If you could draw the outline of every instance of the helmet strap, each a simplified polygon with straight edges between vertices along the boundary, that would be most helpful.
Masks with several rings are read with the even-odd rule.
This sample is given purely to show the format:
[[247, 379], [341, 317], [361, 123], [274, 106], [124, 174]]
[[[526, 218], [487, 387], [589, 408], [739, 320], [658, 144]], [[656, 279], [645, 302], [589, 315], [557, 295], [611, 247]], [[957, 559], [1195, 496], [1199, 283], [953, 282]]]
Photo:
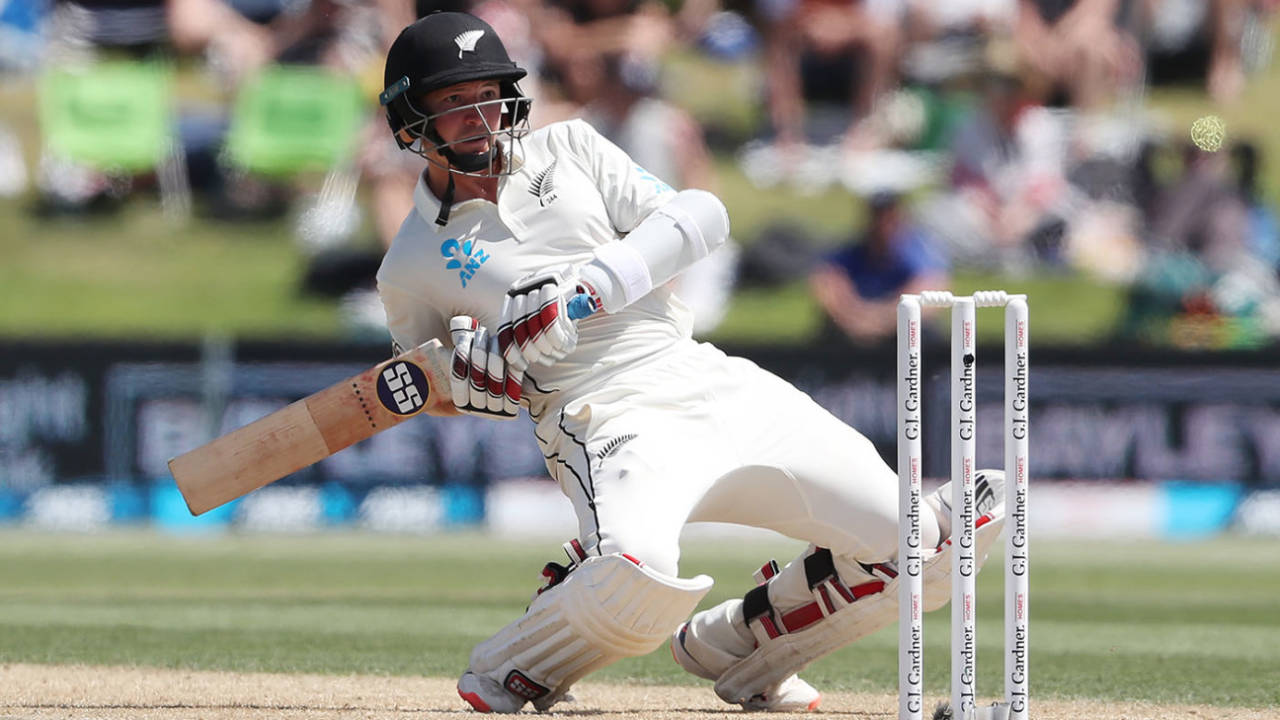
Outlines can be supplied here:
[[455, 193], [455, 184], [453, 174], [450, 170], [448, 173], [448, 183], [441, 201], [440, 211], [435, 221], [437, 225], [442, 226], [447, 225], [450, 215]]

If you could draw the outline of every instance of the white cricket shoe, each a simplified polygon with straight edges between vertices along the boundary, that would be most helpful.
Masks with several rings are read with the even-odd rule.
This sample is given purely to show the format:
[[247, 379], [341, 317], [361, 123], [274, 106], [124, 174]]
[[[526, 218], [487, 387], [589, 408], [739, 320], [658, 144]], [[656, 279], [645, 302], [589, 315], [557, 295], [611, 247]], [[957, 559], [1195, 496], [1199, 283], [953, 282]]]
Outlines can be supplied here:
[[821, 702], [821, 693], [796, 675], [791, 675], [781, 683], [772, 691], [755, 695], [742, 705], [745, 711], [788, 712], [808, 712], [817, 710]]
[[527, 701], [507, 691], [499, 681], [484, 675], [467, 670], [460, 678], [457, 685], [457, 692], [474, 710], [484, 713], [502, 713], [506, 714], [518, 712]]
[[[752, 696], [747, 702], [741, 703], [745, 711], [787, 712], [804, 712], [816, 710], [821, 702], [821, 693], [796, 675], [792, 675], [772, 689]], [[706, 645], [705, 641], [691, 637], [686, 621], [673, 634], [670, 645], [674, 660], [688, 672], [708, 680], [718, 680], [719, 674], [693, 657], [688, 648], [690, 642], [701, 643], [705, 646], [700, 649], [705, 661], [720, 665], [727, 661], [735, 661], [740, 658], [724, 650]]]
[[[457, 692], [474, 710], [484, 713], [496, 713], [507, 714], [519, 712], [528, 700], [507, 690], [502, 683], [489, 676], [467, 670], [461, 677], [457, 685]], [[574, 701], [575, 697], [568, 693], [557, 694], [553, 693], [531, 701], [537, 711], [544, 712], [557, 703]]]

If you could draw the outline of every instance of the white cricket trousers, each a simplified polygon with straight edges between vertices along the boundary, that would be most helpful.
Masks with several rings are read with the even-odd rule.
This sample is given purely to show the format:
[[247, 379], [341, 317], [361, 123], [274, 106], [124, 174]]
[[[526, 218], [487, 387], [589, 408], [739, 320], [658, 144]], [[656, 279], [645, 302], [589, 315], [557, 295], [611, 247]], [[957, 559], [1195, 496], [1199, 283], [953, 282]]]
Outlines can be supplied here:
[[[689, 521], [719, 521], [766, 528], [870, 564], [894, 558], [897, 548], [897, 477], [864, 436], [847, 426], [793, 386], [747, 360], [728, 356], [714, 346], [687, 341], [667, 350], [643, 367], [624, 371], [543, 416], [536, 429], [550, 472], [575, 506], [581, 541], [591, 554], [628, 553], [663, 573], [678, 575], [680, 529]], [[936, 535], [936, 525], [924, 533]]]

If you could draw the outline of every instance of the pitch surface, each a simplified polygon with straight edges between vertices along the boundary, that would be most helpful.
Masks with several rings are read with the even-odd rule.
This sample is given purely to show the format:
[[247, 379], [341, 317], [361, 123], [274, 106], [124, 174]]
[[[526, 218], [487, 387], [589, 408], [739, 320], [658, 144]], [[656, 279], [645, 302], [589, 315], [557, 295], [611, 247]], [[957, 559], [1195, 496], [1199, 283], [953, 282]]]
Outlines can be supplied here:
[[[472, 646], [518, 614], [527, 603], [542, 563], [560, 554], [556, 540], [511, 542], [470, 534], [418, 537], [347, 534], [170, 537], [143, 532], [67, 535], [7, 530], [0, 540], [0, 717], [122, 718], [127, 717], [436, 717], [463, 711], [452, 685]], [[1115, 717], [1268, 717], [1280, 703], [1280, 619], [1273, 599], [1280, 595], [1280, 544], [1239, 538], [1172, 545], [1141, 542], [1038, 542], [1033, 546], [1031, 667], [1034, 717]], [[706, 683], [681, 672], [664, 648], [646, 657], [624, 661], [591, 678], [565, 713], [651, 717], [666, 711], [702, 718], [725, 711]], [[804, 676], [826, 693], [826, 712], [857, 717], [889, 717], [896, 680], [896, 630], [891, 627], [814, 664]], [[710, 572], [718, 581], [708, 605], [747, 589], [751, 570], [772, 554], [785, 561], [797, 548], [796, 544], [688, 542], [683, 573]], [[1001, 577], [988, 571], [979, 580], [979, 693], [987, 701], [1000, 693]], [[926, 617], [927, 693], [936, 700], [947, 694], [946, 610]]]

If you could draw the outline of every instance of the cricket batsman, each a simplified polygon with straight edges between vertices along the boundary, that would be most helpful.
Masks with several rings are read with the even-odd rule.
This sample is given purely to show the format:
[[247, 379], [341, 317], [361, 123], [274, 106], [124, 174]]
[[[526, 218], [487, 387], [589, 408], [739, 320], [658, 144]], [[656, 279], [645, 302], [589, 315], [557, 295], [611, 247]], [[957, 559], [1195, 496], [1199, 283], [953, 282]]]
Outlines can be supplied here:
[[[397, 144], [429, 160], [414, 190], [414, 208], [404, 221], [377, 275], [394, 343], [408, 349], [436, 337], [452, 347], [451, 402], [458, 412], [503, 420], [527, 407], [550, 474], [574, 506], [580, 534], [566, 545], [570, 562], [545, 566], [545, 581], [525, 613], [474, 649], [457, 691], [476, 711], [513, 713], [528, 703], [543, 711], [563, 700], [574, 681], [621, 658], [648, 654], [669, 638], [675, 660], [688, 671], [713, 682], [723, 700], [754, 710], [791, 711], [816, 709], [821, 695], [795, 674], [814, 660], [896, 620], [897, 478], [868, 441], [788, 383], [748, 362], [691, 339], [691, 315], [666, 283], [726, 241], [729, 215], [719, 198], [702, 190], [675, 191], [580, 120], [529, 130], [530, 99], [517, 86], [525, 71], [513, 63], [491, 26], [466, 13], [436, 13], [405, 27], [388, 52], [382, 101]], [[709, 577], [679, 578], [679, 531], [690, 521], [719, 521], [768, 528], [811, 545], [783, 569], [769, 561], [745, 595], [689, 616], [713, 584]], [[949, 595], [949, 498], [946, 487], [928, 498], [923, 525], [926, 607], [943, 606]], [[996, 470], [978, 474], [978, 557], [983, 560], [1003, 521], [1003, 476]]]

